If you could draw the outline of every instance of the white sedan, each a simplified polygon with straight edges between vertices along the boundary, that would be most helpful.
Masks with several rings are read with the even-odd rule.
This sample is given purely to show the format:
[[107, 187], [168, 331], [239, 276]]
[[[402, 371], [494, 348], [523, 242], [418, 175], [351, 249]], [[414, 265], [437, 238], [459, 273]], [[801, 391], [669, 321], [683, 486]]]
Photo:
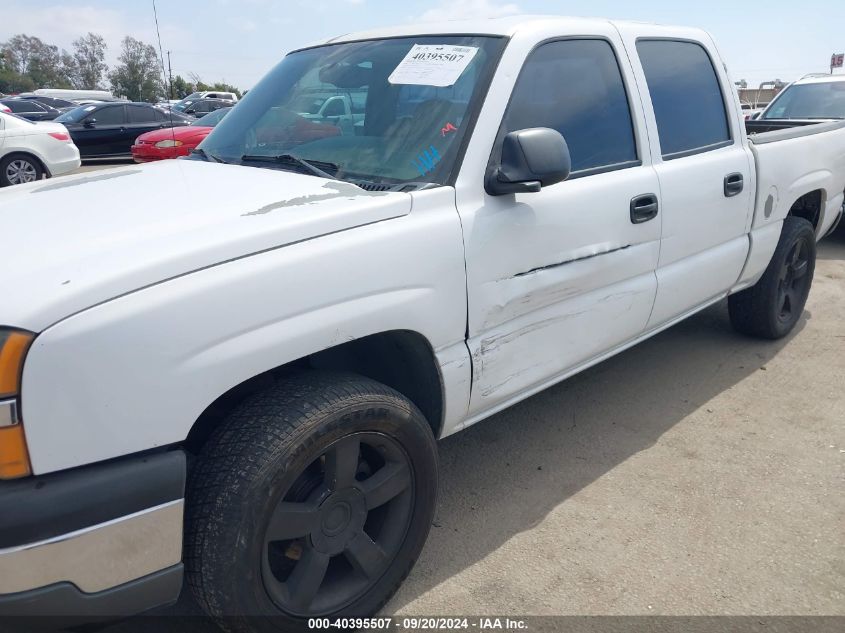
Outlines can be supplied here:
[[80, 154], [63, 125], [51, 122], [34, 123], [7, 113], [0, 112], [0, 187], [31, 182], [47, 177], [63, 174], [80, 167]]

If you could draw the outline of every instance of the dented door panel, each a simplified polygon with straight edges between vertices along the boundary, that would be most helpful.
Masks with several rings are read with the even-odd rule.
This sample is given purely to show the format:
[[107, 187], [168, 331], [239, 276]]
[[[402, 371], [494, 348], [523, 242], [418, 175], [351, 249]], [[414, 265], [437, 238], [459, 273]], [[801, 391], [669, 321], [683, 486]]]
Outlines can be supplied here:
[[[652, 164], [652, 151], [633, 73], [617, 30], [609, 23], [573, 40], [592, 40], [587, 46], [561, 41], [552, 26], [540, 28], [529, 37], [514, 35], [505, 51], [467, 151], [464, 164], [477, 165], [496, 160], [497, 129], [544, 126], [561, 111], [579, 126], [567, 128], [576, 165], [597, 157], [610, 129], [621, 131], [615, 123], [629, 111], [636, 160], [607, 165], [595, 158], [604, 171], [575, 172], [569, 179], [535, 193], [495, 196], [485, 194], [482, 169], [463, 169], [456, 184], [456, 199], [464, 233], [467, 268], [468, 316], [468, 347], [472, 357], [473, 380], [469, 411], [470, 419], [477, 419], [625, 343], [642, 334], [654, 304], [662, 225], [659, 181]], [[577, 87], [567, 81], [554, 88], [543, 80], [542, 66], [547, 63], [545, 76], [567, 73], [572, 61], [593, 56], [604, 69], [589, 76], [606, 78], [606, 88], [617, 92], [595, 103], [585, 98], [598, 86], [571, 76]], [[539, 115], [513, 117], [510, 109], [529, 59], [538, 77], [532, 97], [516, 101], [531, 106], [540, 100]], [[650, 195], [659, 203], [656, 217], [637, 223], [632, 216], [632, 199]], [[536, 41], [553, 42], [556, 50], [542, 56]], [[561, 108], [548, 107], [552, 94]], [[606, 63], [609, 50], [616, 63]], [[620, 80], [625, 92], [619, 97]]]
[[576, 179], [543, 189], [540, 193], [487, 198], [473, 214], [466, 238], [469, 298], [469, 346], [473, 359], [474, 381], [469, 413], [477, 413], [639, 335], [646, 326], [656, 294], [655, 270], [659, 255], [660, 219], [634, 225], [630, 218], [630, 199], [647, 192], [658, 192], [657, 177], [652, 168], [642, 166]]

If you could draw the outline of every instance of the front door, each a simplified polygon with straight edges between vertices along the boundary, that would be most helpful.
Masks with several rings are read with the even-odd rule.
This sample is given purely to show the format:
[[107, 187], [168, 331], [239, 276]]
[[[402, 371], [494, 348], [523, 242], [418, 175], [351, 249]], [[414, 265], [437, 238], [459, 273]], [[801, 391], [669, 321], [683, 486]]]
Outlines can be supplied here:
[[661, 228], [659, 185], [651, 160], [639, 101], [631, 98], [633, 78], [618, 35], [610, 26], [601, 37], [566, 39], [544, 43], [529, 54], [521, 70], [491, 153], [491, 165], [498, 164], [502, 138], [509, 131], [544, 126], [560, 131], [568, 143], [574, 167], [570, 179], [535, 192], [491, 197], [482, 190], [471, 196], [458, 182], [458, 208], [465, 231], [469, 314], [468, 343], [473, 361], [473, 384], [469, 416], [480, 415], [554, 381], [643, 333], [654, 303]]
[[93, 110], [82, 122], [82, 128], [75, 131], [74, 141], [78, 146], [83, 157], [91, 157], [108, 156], [114, 154], [115, 140], [122, 135], [126, 125], [125, 105], [108, 105]]

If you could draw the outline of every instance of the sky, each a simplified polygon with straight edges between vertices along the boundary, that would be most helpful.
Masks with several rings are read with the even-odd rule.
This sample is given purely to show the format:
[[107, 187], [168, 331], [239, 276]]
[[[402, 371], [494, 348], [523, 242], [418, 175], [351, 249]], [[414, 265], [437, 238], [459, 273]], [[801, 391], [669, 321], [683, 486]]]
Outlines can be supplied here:
[[[799, 4], [778, 0], [759, 2], [744, 0], [721, 1], [593, 0], [578, 2], [563, 0], [156, 0], [163, 50], [171, 52], [173, 75], [195, 73], [205, 82], [225, 81], [248, 90], [290, 50], [326, 38], [375, 27], [435, 20], [492, 17], [522, 13], [603, 17], [693, 26], [707, 29], [714, 37], [735, 81], [746, 79], [750, 86], [774, 79], [789, 81], [811, 72], [827, 72], [832, 52], [845, 52], [845, 4], [840, 0], [805, 0]], [[0, 42], [19, 32], [35, 36], [69, 50], [73, 40], [91, 30], [104, 36], [109, 46], [106, 62], [113, 65], [119, 52], [120, 39], [127, 34], [157, 46], [152, 0], [6, 0], [0, 13]]]

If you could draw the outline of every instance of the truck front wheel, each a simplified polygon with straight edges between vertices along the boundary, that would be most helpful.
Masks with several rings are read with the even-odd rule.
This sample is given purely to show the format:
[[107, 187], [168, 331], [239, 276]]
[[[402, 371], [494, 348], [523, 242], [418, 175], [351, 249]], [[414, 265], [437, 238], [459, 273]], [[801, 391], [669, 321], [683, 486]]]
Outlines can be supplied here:
[[212, 616], [224, 619], [227, 630], [283, 630], [305, 626], [309, 617], [371, 616], [388, 601], [409, 572], [424, 545], [434, 515], [437, 484], [436, 444], [429, 424], [413, 404], [392, 389], [371, 380], [348, 374], [312, 372], [279, 381], [276, 386], [244, 401], [208, 439], [189, 477], [185, 559], [188, 583], [197, 601]]
[[816, 241], [812, 224], [805, 219], [797, 217], [787, 217], [784, 222], [782, 233], [774, 254], [762, 278], [752, 287], [729, 297], [729, 309], [731, 321], [735, 329], [743, 333], [758, 337], [772, 339], [782, 338], [792, 331], [802, 315], [812, 282], [816, 258]]

